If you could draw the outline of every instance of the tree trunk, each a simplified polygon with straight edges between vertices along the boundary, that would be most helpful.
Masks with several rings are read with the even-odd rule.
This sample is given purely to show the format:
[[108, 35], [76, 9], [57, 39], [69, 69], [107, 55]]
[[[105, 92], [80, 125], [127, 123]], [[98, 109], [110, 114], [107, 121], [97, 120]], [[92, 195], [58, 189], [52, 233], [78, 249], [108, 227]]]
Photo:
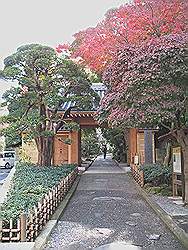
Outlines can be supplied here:
[[164, 166], [168, 166], [170, 164], [171, 158], [171, 144], [169, 141], [166, 146], [166, 155], [164, 159], [164, 163], [163, 161]]
[[53, 132], [53, 127], [52, 122], [50, 118], [50, 112], [46, 105], [45, 105], [43, 101], [43, 97], [41, 95], [41, 103], [39, 108], [39, 112], [41, 119], [42, 122], [39, 125], [37, 131], [38, 132], [40, 136], [38, 136], [35, 140], [37, 146], [38, 152], [38, 160], [37, 164], [40, 166], [49, 166], [52, 164], [53, 146], [54, 136], [44, 136], [43, 134], [51, 132]]
[[50, 166], [52, 164], [53, 148], [53, 136], [45, 137], [43, 136], [41, 136], [37, 138], [36, 141], [38, 152], [38, 160], [37, 164], [40, 166]]

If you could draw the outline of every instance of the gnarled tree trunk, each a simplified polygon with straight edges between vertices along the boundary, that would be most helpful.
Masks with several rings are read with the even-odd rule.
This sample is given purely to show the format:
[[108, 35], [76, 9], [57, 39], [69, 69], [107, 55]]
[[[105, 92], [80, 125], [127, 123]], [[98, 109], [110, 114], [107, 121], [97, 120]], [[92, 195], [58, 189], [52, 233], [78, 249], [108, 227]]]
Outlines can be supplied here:
[[53, 149], [53, 145], [54, 137], [52, 136], [47, 137], [41, 136], [35, 139], [36, 142], [38, 151], [38, 160], [37, 164], [40, 166], [50, 166], [52, 163]]
[[39, 134], [39, 136], [35, 138], [36, 146], [37, 144], [38, 156], [38, 160], [37, 164], [40, 166], [49, 166], [52, 164], [53, 148], [54, 136], [52, 135], [43, 135], [44, 133], [48, 134], [53, 132], [53, 126], [52, 122], [50, 118], [50, 112], [48, 108], [44, 103], [43, 101], [43, 97], [41, 95], [41, 103], [39, 109], [40, 117], [42, 118], [42, 122], [39, 125], [37, 129], [37, 131]]
[[166, 153], [163, 164], [165, 165], [163, 166], [168, 166], [170, 164], [171, 158], [171, 144], [169, 141], [166, 146]]

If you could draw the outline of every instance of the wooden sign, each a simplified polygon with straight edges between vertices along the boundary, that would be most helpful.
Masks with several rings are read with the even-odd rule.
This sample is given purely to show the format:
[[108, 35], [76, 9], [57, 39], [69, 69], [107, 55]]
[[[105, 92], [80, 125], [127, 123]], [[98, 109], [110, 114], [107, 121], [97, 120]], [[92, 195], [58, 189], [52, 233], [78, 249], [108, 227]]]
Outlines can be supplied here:
[[137, 154], [134, 158], [134, 164], [137, 165], [139, 164], [139, 158]]
[[173, 172], [176, 173], [181, 173], [181, 147], [175, 147], [177, 148], [173, 148]]

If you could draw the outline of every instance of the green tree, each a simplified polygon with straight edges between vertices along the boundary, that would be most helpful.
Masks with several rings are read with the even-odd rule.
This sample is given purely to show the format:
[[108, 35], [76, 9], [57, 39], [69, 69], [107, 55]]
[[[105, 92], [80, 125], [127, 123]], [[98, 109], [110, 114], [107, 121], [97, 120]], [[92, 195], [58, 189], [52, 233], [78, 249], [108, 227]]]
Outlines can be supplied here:
[[97, 136], [96, 129], [84, 129], [86, 130], [82, 130], [82, 134], [81, 141], [82, 141], [81, 146], [82, 157], [88, 158], [97, 156], [98, 154], [99, 156], [100, 148], [100, 144], [99, 140]]
[[120, 162], [126, 162], [127, 158], [127, 153], [126, 138], [125, 129], [120, 127], [115, 127], [117, 128], [103, 128], [102, 130], [102, 134], [104, 138], [105, 138], [110, 145], [112, 149], [113, 158]]
[[18, 87], [14, 87], [6, 92], [3, 97], [5, 101], [4, 101], [3, 105], [8, 107], [9, 113], [8, 115], [1, 118], [1, 122], [10, 125], [1, 132], [9, 138], [9, 143], [17, 143], [20, 139], [21, 133], [26, 132], [25, 140], [29, 140], [34, 139], [36, 143], [38, 151], [38, 164], [42, 166], [47, 166], [51, 165], [52, 153], [54, 137], [58, 130], [62, 127], [65, 122], [66, 115], [71, 109], [67, 110], [62, 117], [58, 111], [61, 110], [63, 103], [71, 101], [75, 104], [77, 108], [92, 109], [94, 101], [97, 102], [97, 97], [95, 93], [91, 88], [91, 83], [85, 70], [67, 57], [59, 57], [54, 49], [47, 46], [43, 46], [38, 44], [32, 44], [19, 47], [16, 52], [4, 60], [5, 65], [3, 71], [0, 72], [0, 76], [4, 79], [9, 80], [16, 80], [18, 84]]

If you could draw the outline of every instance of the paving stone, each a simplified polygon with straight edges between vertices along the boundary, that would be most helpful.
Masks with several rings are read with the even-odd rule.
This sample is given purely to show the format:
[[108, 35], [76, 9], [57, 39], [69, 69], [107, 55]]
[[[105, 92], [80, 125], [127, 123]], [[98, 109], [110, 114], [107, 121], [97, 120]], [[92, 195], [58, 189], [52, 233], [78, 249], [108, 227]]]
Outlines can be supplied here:
[[142, 215], [139, 213], [134, 213], [130, 215], [133, 216], [137, 216], [135, 217], [140, 216]]
[[154, 234], [147, 236], [149, 240], [159, 240], [161, 235], [157, 234]]
[[100, 247], [94, 248], [94, 250], [137, 250], [142, 249], [141, 247], [130, 244], [129, 244], [122, 242], [116, 242], [118, 243], [113, 243], [105, 245]]
[[136, 226], [137, 224], [133, 222], [129, 221], [128, 221], [124, 223], [130, 226]]

